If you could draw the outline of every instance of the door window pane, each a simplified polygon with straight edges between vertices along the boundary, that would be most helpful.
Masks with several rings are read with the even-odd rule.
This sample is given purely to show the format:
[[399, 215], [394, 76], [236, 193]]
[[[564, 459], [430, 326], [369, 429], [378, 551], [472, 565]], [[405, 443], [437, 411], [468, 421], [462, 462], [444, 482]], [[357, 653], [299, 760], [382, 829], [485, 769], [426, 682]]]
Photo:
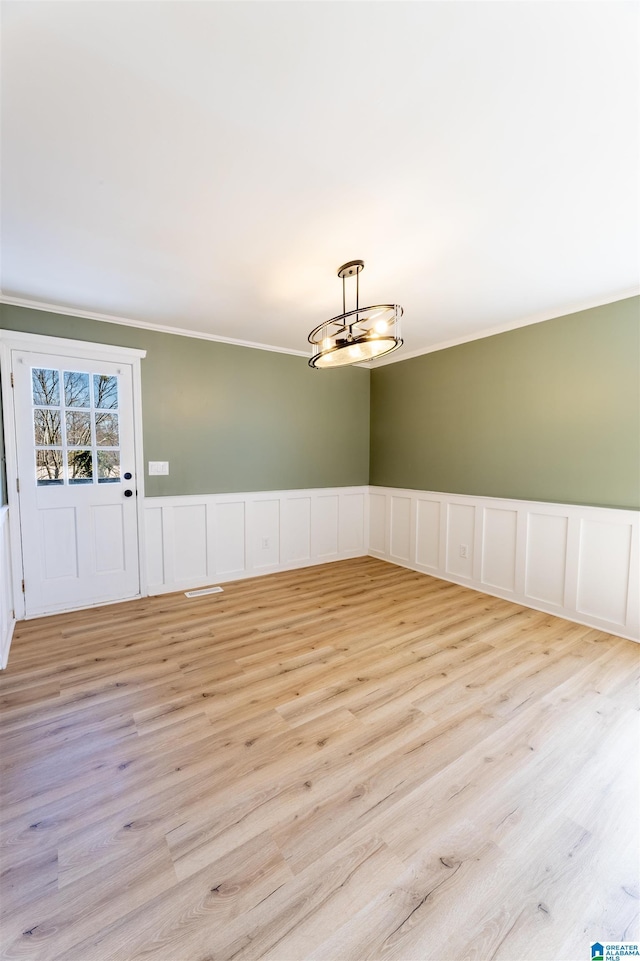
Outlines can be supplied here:
[[32, 385], [33, 401], [34, 405], [47, 406], [58, 406], [60, 403], [59, 372], [56, 370], [40, 368], [32, 368]]
[[65, 407], [90, 407], [89, 373], [66, 371], [64, 373], [64, 381]]
[[62, 446], [60, 410], [34, 409], [34, 428], [35, 444], [38, 446]]
[[118, 415], [114, 413], [98, 413], [95, 415], [96, 437], [96, 446], [117, 447], [119, 443]]
[[119, 390], [118, 375], [96, 374], [84, 371], [62, 370], [31, 367], [34, 436], [36, 459], [36, 481], [38, 485], [61, 484], [84, 484], [120, 482]]
[[63, 474], [63, 458], [62, 451], [56, 450], [36, 450], [36, 477], [38, 486], [53, 485], [60, 485], [64, 483]]
[[108, 483], [119, 482], [120, 478], [120, 455], [119, 451], [105, 451], [101, 450], [97, 452], [98, 479], [98, 483]]
[[81, 446], [86, 447], [91, 445], [91, 422], [89, 413], [82, 411], [66, 411], [66, 420], [67, 444], [74, 447]]
[[76, 484], [91, 483], [93, 478], [93, 457], [91, 449], [73, 450], [68, 451], [68, 460], [69, 484]]
[[94, 407], [101, 409], [116, 409], [118, 406], [118, 387], [117, 376], [101, 375], [93, 374], [94, 390]]

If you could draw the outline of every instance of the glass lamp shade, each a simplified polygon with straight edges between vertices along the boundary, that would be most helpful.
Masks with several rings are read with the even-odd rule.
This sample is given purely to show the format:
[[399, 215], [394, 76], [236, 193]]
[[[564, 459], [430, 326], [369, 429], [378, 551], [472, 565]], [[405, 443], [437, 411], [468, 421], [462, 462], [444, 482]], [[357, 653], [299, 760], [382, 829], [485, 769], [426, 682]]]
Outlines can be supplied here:
[[397, 305], [378, 305], [348, 312], [323, 323], [311, 332], [309, 339], [313, 347], [312, 356], [309, 363], [313, 368], [324, 369], [366, 362], [387, 354], [401, 346], [403, 342], [400, 336], [399, 322], [403, 309]]

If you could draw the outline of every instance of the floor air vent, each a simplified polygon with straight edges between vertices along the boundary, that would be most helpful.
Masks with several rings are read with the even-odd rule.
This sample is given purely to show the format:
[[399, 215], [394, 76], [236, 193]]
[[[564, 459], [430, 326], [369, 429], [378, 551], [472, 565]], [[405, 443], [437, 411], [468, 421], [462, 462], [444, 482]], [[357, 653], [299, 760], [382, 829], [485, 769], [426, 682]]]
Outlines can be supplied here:
[[223, 588], [219, 586], [215, 586], [196, 590], [185, 592], [185, 596], [190, 598], [203, 596], [206, 595], [223, 592]]

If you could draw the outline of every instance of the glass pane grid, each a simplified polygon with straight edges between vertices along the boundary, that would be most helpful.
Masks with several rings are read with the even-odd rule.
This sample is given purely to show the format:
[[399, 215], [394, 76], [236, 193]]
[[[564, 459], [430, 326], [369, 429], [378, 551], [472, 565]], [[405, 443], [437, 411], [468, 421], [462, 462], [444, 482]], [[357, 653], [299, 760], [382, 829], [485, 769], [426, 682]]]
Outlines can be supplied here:
[[118, 397], [118, 376], [112, 375], [41, 368], [32, 368], [32, 393], [34, 436], [36, 459], [36, 480], [37, 486], [120, 483], [120, 463]]

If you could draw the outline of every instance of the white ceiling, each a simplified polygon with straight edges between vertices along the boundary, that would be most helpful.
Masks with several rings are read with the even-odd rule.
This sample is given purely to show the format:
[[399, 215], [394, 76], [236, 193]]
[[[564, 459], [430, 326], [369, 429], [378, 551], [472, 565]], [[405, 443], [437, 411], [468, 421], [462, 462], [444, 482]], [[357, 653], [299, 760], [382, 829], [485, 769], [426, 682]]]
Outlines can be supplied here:
[[306, 353], [308, 330], [343, 309], [337, 267], [346, 260], [364, 258], [360, 303], [399, 302], [404, 308], [404, 346], [397, 359], [440, 345], [629, 295], [638, 289], [639, 160], [638, 3], [593, 2], [3, 2], [2, 295]]

